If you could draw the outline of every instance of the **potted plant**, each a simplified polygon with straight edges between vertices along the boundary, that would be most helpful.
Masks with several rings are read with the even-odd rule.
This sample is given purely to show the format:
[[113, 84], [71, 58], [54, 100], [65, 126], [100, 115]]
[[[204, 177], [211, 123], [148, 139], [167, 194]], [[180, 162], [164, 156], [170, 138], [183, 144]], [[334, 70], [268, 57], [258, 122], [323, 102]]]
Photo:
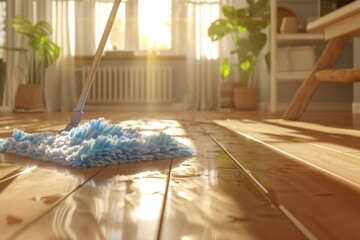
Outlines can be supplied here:
[[263, 49], [267, 41], [267, 36], [264, 32], [269, 23], [270, 13], [268, 0], [247, 0], [247, 6], [243, 8], [235, 8], [229, 5], [225, 5], [222, 9], [224, 18], [220, 18], [212, 22], [208, 30], [208, 34], [212, 41], [218, 41], [226, 36], [230, 36], [234, 47], [230, 53], [236, 55], [237, 62], [231, 65], [229, 57], [223, 58], [221, 63], [220, 70], [221, 77], [224, 79], [228, 77], [233, 67], [238, 70], [238, 79], [235, 81], [239, 87], [234, 87], [234, 103], [236, 108], [240, 108], [246, 110], [252, 110], [257, 108], [259, 97], [258, 87], [256, 87], [255, 70], [256, 65], [261, 58], [265, 58], [269, 69], [269, 53], [263, 53]]
[[44, 69], [48, 67], [59, 57], [60, 47], [47, 37], [52, 33], [52, 27], [47, 21], [39, 21], [34, 24], [27, 19], [21, 16], [17, 16], [12, 19], [12, 25], [15, 31], [22, 34], [28, 38], [28, 48], [2, 47], [4, 49], [10, 51], [17, 51], [25, 58], [26, 67], [18, 70], [19, 76], [21, 76], [21, 80], [15, 97], [15, 108], [32, 109], [40, 109], [44, 107], [42, 90], [40, 80], [44, 75]]

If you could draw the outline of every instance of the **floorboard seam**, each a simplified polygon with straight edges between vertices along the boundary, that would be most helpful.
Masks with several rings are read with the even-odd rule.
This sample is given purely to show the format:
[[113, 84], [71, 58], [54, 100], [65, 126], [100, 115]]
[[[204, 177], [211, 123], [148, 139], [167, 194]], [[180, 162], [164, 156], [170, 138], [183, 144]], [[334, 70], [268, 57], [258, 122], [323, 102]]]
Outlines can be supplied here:
[[160, 240], [161, 238], [161, 236], [162, 226], [164, 218], [166, 205], [167, 200], [168, 192], [170, 185], [171, 174], [172, 168], [173, 159], [171, 159], [168, 171], [167, 178], [164, 195], [164, 199], [163, 200], [161, 213], [159, 223], [157, 238], [155, 239]]
[[52, 206], [46, 211], [42, 214], [37, 217], [25, 225], [12, 235], [8, 238], [9, 240], [14, 239], [17, 237], [26, 230], [33, 224], [38, 221], [49, 213], [71, 195], [85, 184], [88, 182], [105, 169], [108, 166], [104, 166], [106, 167], [103, 167], [98, 171], [92, 175], [86, 180], [81, 184], [78, 185], [75, 189], [71, 191], [67, 194], [60, 200]]
[[228, 155], [233, 161], [245, 174], [254, 184], [269, 203], [271, 208], [275, 208], [279, 210], [300, 232], [307, 238], [312, 240], [317, 239], [311, 232], [311, 231], [304, 226], [298, 219], [286, 209], [284, 210], [285, 207], [278, 203], [269, 196], [268, 191], [247, 169], [242, 166], [230, 152], [218, 141], [212, 136], [201, 126], [200, 126], [204, 132], [206, 134]]

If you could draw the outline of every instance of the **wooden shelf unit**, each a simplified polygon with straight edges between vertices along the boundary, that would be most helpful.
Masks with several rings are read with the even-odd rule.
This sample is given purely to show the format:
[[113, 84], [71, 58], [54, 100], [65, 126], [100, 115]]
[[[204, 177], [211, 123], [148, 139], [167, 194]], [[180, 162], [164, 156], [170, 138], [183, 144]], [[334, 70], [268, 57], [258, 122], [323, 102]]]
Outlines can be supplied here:
[[[270, 42], [271, 59], [270, 90], [270, 111], [275, 112], [279, 110], [277, 106], [278, 104], [278, 90], [280, 82], [297, 82], [305, 79], [308, 75], [310, 71], [300, 72], [277, 72], [277, 50], [279, 46], [303, 46], [318, 45], [324, 43], [324, 38], [322, 33], [312, 32], [308, 32], [288, 33], [284, 34], [282, 33], [278, 33], [277, 28], [278, 21], [277, 18], [277, 8], [283, 4], [287, 4], [285, 5], [288, 6], [295, 3], [299, 4], [300, 3], [313, 4], [317, 9], [318, 5], [318, 0], [297, 1], [295, 0], [275, 0], [270, 2], [271, 14], [270, 37], [271, 41]], [[314, 17], [309, 15], [308, 17]]]
[[305, 79], [308, 75], [309, 73], [308, 71], [304, 72], [306, 71], [302, 72], [277, 72], [276, 75], [276, 81], [301, 81]]
[[288, 34], [277, 34], [277, 42], [280, 43], [289, 43], [293, 42], [301, 44], [318, 44], [318, 43], [323, 41], [324, 39], [323, 34], [319, 33], [290, 33]]

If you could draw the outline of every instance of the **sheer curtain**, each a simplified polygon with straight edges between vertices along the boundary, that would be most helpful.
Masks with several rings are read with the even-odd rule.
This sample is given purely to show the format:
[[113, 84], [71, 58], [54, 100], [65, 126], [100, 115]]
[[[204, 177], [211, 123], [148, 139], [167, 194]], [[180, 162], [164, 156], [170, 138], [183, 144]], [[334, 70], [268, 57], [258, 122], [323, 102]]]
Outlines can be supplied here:
[[[52, 39], [61, 47], [59, 59], [47, 69], [45, 71], [45, 77], [41, 80], [44, 90], [44, 94], [47, 111], [62, 110], [71, 110], [75, 107], [77, 100], [76, 88], [74, 70], [74, 58], [71, 56], [70, 47], [69, 20], [68, 13], [70, 0], [37, 0], [31, 1], [16, 0], [8, 2], [10, 11], [9, 17], [11, 18], [17, 15], [21, 15], [29, 19], [44, 20], [48, 21], [53, 27]], [[14, 70], [13, 78], [16, 76], [16, 66], [21, 64], [21, 60], [15, 56], [15, 57], [9, 59], [10, 64], [9, 68]], [[11, 41], [12, 46], [26, 46], [26, 43], [21, 43], [18, 36], [14, 37], [14, 33], [11, 33]], [[11, 94], [14, 96], [17, 88], [17, 84], [14, 84]], [[16, 79], [11, 80], [16, 82]]]
[[[220, 16], [221, 6], [225, 3], [233, 1], [219, 0], [173, 0], [176, 17], [174, 24], [174, 41], [178, 42], [177, 47], [174, 51], [175, 55], [185, 53], [186, 57], [186, 85], [186, 92], [185, 101], [189, 110], [213, 110], [220, 108], [220, 81], [219, 66], [222, 52], [226, 52], [223, 47], [227, 41], [211, 42], [206, 31], [211, 23]], [[93, 55], [96, 49], [96, 20], [95, 16], [96, 0], [35, 0], [37, 7], [36, 11], [38, 18], [47, 19], [52, 25], [54, 30], [52, 38], [61, 48], [61, 56], [51, 67], [46, 70], [46, 76], [44, 84], [45, 97], [48, 110], [71, 110], [77, 103], [79, 90], [75, 80], [75, 73], [74, 60], [71, 54], [70, 41], [76, 38], [74, 54], [79, 55]], [[18, 13], [27, 16], [22, 13], [26, 10], [31, 15], [33, 1], [14, 0], [10, 1], [12, 5], [16, 5]], [[69, 7], [72, 3], [74, 7], [75, 23], [69, 23]], [[130, 8], [134, 1], [128, 1], [127, 17], [131, 17], [136, 8]], [[131, 43], [135, 43], [134, 39], [127, 41]], [[127, 33], [127, 37], [132, 34]]]
[[47, 11], [46, 15], [46, 19], [51, 22], [54, 30], [53, 35], [53, 39], [61, 48], [60, 56], [58, 60], [46, 70], [45, 85], [44, 83], [45, 93], [45, 98], [48, 111], [57, 110], [68, 111], [73, 109], [77, 102], [77, 92], [75, 78], [74, 58], [71, 56], [70, 39], [70, 32], [69, 28], [71, 23], [69, 21], [69, 5], [71, 1], [65, 0], [54, 0], [50, 1], [46, 0], [41, 0], [43, 8]]
[[218, 18], [220, 13], [219, 0], [195, 0], [185, 2], [186, 6], [187, 34], [186, 44], [187, 90], [187, 108], [190, 110], [214, 110], [220, 108], [220, 91], [219, 56], [218, 43], [212, 43], [208, 35], [207, 30], [211, 23], [213, 21]]
[[[10, 52], [13, 54], [7, 54], [7, 79], [5, 85], [6, 90], [5, 92], [5, 99], [10, 101], [5, 103], [8, 106], [13, 106], [14, 104], [13, 100], [16, 93], [17, 88], [23, 76], [22, 77], [20, 73], [19, 66], [26, 66], [26, 60], [24, 60], [24, 56], [18, 53]], [[33, 5], [31, 1], [14, 0], [12, 1], [7, 1], [7, 13], [9, 18], [13, 18], [14, 16], [21, 15], [29, 19], [33, 19]], [[10, 25], [8, 25], [8, 31], [7, 29], [8, 39], [8, 43], [7, 43], [9, 47], [27, 47], [27, 39], [19, 37], [19, 33], [15, 33]]]
[[96, 27], [95, 29], [96, 23], [95, 11], [96, 5], [96, 0], [75, 0], [75, 7], [74, 11], [75, 15], [75, 28], [74, 26], [75, 34], [75, 55], [81, 56], [88, 55], [93, 55], [96, 51], [96, 40], [95, 35]]

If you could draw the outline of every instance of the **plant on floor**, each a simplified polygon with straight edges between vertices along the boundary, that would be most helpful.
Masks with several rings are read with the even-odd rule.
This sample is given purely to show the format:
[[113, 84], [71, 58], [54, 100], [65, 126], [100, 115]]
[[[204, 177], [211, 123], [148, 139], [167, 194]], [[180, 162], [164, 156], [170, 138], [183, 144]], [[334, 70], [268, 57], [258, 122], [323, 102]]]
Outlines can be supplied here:
[[55, 43], [47, 37], [52, 33], [52, 28], [50, 24], [46, 21], [39, 21], [33, 24], [30, 20], [27, 19], [22, 16], [17, 16], [12, 19], [12, 25], [15, 31], [22, 34], [28, 38], [28, 48], [2, 47], [4, 49], [10, 51], [16, 51], [25, 57], [26, 62], [27, 66], [27, 70], [21, 69], [24, 74], [25, 82], [29, 84], [39, 84], [41, 74], [43, 73], [43, 69], [49, 67], [59, 56], [60, 51], [60, 47]]
[[[264, 54], [262, 50], [266, 44], [267, 40], [267, 36], [264, 32], [269, 23], [270, 13], [268, 0], [247, 0], [247, 6], [243, 8], [234, 8], [233, 6], [227, 5], [222, 8], [224, 18], [220, 18], [211, 23], [210, 27], [208, 29], [208, 35], [212, 41], [217, 41], [226, 36], [230, 36], [234, 47], [230, 54], [235, 54], [237, 58], [237, 63], [233, 66], [238, 69], [239, 77], [238, 81], [241, 87], [250, 87], [254, 85], [254, 76], [256, 63], [258, 62], [261, 57], [265, 57], [269, 69], [269, 53]], [[220, 72], [223, 79], [227, 78], [230, 73], [232, 64], [230, 64], [229, 57], [224, 57], [220, 67]]]

